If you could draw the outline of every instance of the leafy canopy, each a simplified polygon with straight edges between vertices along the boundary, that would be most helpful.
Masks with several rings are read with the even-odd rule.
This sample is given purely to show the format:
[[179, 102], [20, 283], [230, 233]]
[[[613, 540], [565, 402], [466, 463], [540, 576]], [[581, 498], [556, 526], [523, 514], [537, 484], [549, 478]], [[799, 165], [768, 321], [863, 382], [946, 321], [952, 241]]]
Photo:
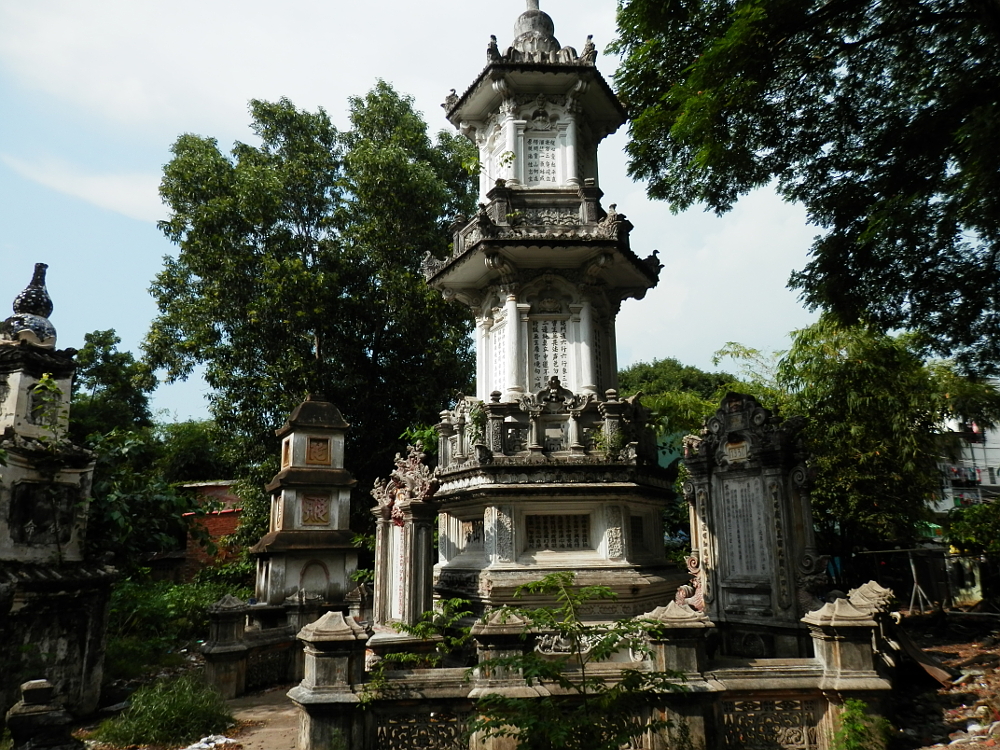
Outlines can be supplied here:
[[149, 427], [153, 424], [148, 395], [156, 388], [156, 379], [148, 366], [136, 360], [130, 352], [117, 350], [121, 340], [114, 329], [85, 333], [85, 343], [76, 356], [77, 368], [73, 383], [72, 400], [69, 422], [69, 435], [75, 442], [82, 443], [90, 435], [96, 433], [104, 434], [114, 429], [131, 430]]
[[947, 421], [972, 419], [986, 427], [1000, 419], [1000, 393], [988, 383], [961, 376], [948, 361], [924, 361], [914, 335], [889, 336], [864, 325], [844, 326], [825, 315], [814, 325], [794, 332], [792, 348], [773, 365], [761, 353], [733, 344], [723, 352], [748, 357], [756, 386], [748, 390], [759, 393], [767, 406], [780, 408], [781, 414], [806, 416], [803, 436], [814, 481], [812, 492], [813, 511], [828, 550], [847, 554], [851, 548], [911, 538], [927, 513], [927, 502], [940, 487], [938, 462], [953, 449]]
[[812, 261], [791, 279], [809, 305], [830, 311], [846, 322], [864, 320], [882, 330], [904, 327], [926, 331], [929, 351], [954, 356], [961, 365], [995, 371], [1000, 363], [1000, 317], [996, 314], [1000, 280], [996, 257], [1000, 247], [1000, 149], [996, 148], [996, 123], [1000, 117], [1000, 8], [995, 3], [954, 0], [621, 0], [618, 13], [619, 35], [611, 48], [623, 56], [614, 80], [631, 113], [630, 174], [649, 181], [648, 194], [681, 209], [700, 202], [721, 214], [750, 190], [773, 183], [782, 197], [805, 205], [810, 221], [824, 230], [812, 246]]
[[251, 101], [252, 126], [259, 144], [236, 143], [230, 155], [222, 153], [214, 139], [187, 134], [177, 139], [160, 187], [171, 216], [159, 226], [180, 251], [166, 260], [151, 289], [160, 310], [144, 343], [148, 360], [172, 379], [185, 377], [200, 363], [211, 388], [210, 407], [221, 432], [231, 435], [254, 483], [269, 477], [277, 447], [272, 433], [309, 392], [323, 394], [337, 405], [353, 428], [347, 434], [346, 465], [365, 487], [390, 462], [403, 428], [415, 421], [431, 421], [456, 390], [466, 389], [471, 376], [470, 326], [465, 314], [426, 288], [418, 267], [426, 253], [440, 257], [448, 251], [447, 226], [457, 213], [474, 208], [472, 182], [460, 165], [471, 147], [456, 136], [442, 133], [433, 144], [411, 100], [381, 81], [366, 96], [349, 99], [351, 129], [340, 133], [322, 109], [312, 113], [296, 109], [290, 101]]

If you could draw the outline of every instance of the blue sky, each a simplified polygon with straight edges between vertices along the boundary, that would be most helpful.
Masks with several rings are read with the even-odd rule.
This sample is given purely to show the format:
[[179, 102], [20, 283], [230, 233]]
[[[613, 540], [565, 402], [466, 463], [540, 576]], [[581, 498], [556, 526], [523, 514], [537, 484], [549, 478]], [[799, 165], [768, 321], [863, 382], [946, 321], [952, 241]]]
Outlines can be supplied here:
[[[257, 0], [0, 0], [0, 319], [29, 280], [35, 261], [50, 264], [48, 281], [60, 347], [80, 347], [86, 331], [115, 328], [123, 340], [122, 347], [136, 352], [156, 310], [147, 288], [172, 247], [157, 230], [156, 221], [166, 215], [157, 195], [159, 176], [173, 140], [184, 131], [215, 137], [225, 150], [236, 140], [249, 140], [247, 100], [288, 97], [301, 108], [324, 107], [339, 126], [346, 126], [346, 98], [364, 93], [381, 77], [412, 97], [434, 131], [449, 127], [439, 105], [451, 87], [463, 92], [483, 67], [490, 33], [506, 47], [524, 0], [442, 0], [420, 3], [403, 0], [294, 0], [278, 5]], [[786, 333], [812, 320], [784, 285], [791, 270], [803, 267], [814, 229], [806, 226], [802, 209], [784, 204], [765, 191], [747, 197], [722, 219], [696, 210], [673, 216], [665, 204], [646, 201], [642, 186], [627, 179], [623, 154], [625, 128], [601, 146], [601, 182], [606, 204], [616, 203], [635, 225], [633, 247], [641, 257], [658, 248], [664, 266], [660, 284], [643, 300], [626, 302], [618, 319], [619, 363], [668, 357], [711, 369], [711, 354], [730, 340], [769, 350], [787, 346]], [[615, 0], [542, 0], [541, 7], [552, 16], [560, 43], [581, 48], [590, 33], [600, 49], [613, 39]], [[153, 403], [164, 419], [205, 417], [204, 382], [195, 380], [159, 388]], [[617, 61], [604, 55], [597, 64], [610, 80]]]

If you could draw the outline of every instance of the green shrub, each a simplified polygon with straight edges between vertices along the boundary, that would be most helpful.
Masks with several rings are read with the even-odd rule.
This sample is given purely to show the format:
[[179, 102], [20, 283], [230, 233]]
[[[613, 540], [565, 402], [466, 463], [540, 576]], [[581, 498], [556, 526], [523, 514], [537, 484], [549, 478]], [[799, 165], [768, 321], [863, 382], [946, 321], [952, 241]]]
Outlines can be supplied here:
[[233, 722], [232, 713], [220, 694], [195, 675], [187, 674], [177, 678], [159, 681], [138, 690], [131, 698], [131, 705], [122, 715], [104, 722], [95, 735], [95, 739], [116, 746], [125, 746], [139, 744], [187, 744], [210, 734], [223, 733]]
[[207, 608], [228, 593], [244, 598], [250, 595], [250, 589], [236, 588], [222, 582], [199, 582], [184, 584], [150, 580], [147, 570], [140, 572], [120, 582], [112, 592], [105, 674], [107, 680], [137, 677], [147, 670], [176, 665], [183, 660], [176, 653], [193, 641], [206, 638], [208, 634]]
[[834, 736], [832, 746], [835, 750], [881, 750], [886, 747], [891, 728], [889, 722], [882, 717], [869, 715], [868, 706], [864, 701], [857, 699], [847, 699], [840, 716], [840, 725]]

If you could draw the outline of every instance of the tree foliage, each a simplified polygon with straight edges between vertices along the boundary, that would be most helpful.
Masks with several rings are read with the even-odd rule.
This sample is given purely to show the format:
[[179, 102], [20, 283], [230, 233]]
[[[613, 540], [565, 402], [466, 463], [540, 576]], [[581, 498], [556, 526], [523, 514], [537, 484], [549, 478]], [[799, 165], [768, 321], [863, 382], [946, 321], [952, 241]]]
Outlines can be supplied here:
[[94, 433], [87, 443], [97, 458], [89, 505], [86, 543], [88, 555], [95, 557], [111, 554], [116, 566], [128, 572], [142, 565], [152, 554], [184, 548], [188, 533], [194, 530], [190, 522], [194, 516], [184, 514], [202, 514], [208, 509], [198, 498], [182, 491], [169, 482], [155, 466], [162, 447], [149, 430], [133, 431], [114, 430], [104, 435]]
[[913, 334], [891, 336], [862, 325], [844, 326], [824, 316], [816, 324], [793, 333], [793, 345], [772, 367], [759, 352], [731, 344], [727, 352], [751, 358], [751, 371], [758, 373], [768, 406], [780, 405], [783, 414], [806, 417], [803, 435], [813, 479], [812, 500], [815, 515], [827, 550], [847, 554], [853, 548], [914, 538], [917, 524], [928, 516], [927, 503], [940, 488], [938, 462], [956, 448], [947, 425], [949, 420], [973, 419], [985, 426], [1000, 420], [1000, 393], [987, 383], [961, 376], [950, 361], [925, 361]]
[[156, 388], [156, 379], [148, 366], [136, 360], [130, 352], [117, 350], [121, 340], [114, 329], [85, 333], [85, 343], [76, 356], [77, 368], [73, 382], [72, 405], [69, 422], [69, 435], [75, 442], [82, 443], [91, 433], [105, 434], [115, 429], [128, 430], [147, 428], [153, 424], [148, 395]]
[[723, 213], [750, 190], [773, 183], [782, 197], [805, 205], [810, 221], [825, 230], [812, 247], [812, 261], [791, 280], [809, 305], [832, 311], [844, 322], [864, 321], [884, 331], [902, 327], [925, 330], [931, 352], [956, 356], [959, 363], [995, 371], [1000, 363], [1000, 317], [996, 312], [1000, 286], [1000, 151], [996, 147], [996, 123], [1000, 117], [1000, 5], [984, 0], [621, 0], [618, 15], [619, 34], [612, 48], [623, 56], [615, 81], [631, 113], [630, 174], [649, 181], [648, 194], [682, 209], [698, 202]]
[[261, 465], [277, 453], [273, 432], [309, 392], [320, 393], [336, 403], [352, 426], [347, 436], [346, 465], [364, 486], [390, 463], [402, 429], [415, 421], [429, 421], [471, 379], [470, 327], [463, 310], [447, 305], [424, 285], [418, 266], [426, 253], [440, 257], [448, 251], [447, 226], [458, 212], [474, 208], [471, 180], [460, 166], [469, 148], [457, 136], [441, 133], [433, 144], [411, 101], [380, 81], [368, 95], [350, 99], [350, 130], [338, 132], [322, 109], [314, 113], [297, 110], [290, 101], [251, 101], [252, 128], [260, 144], [236, 143], [230, 156], [222, 153], [214, 139], [188, 134], [177, 139], [160, 187], [171, 214], [159, 227], [180, 248], [177, 257], [168, 257], [152, 288], [160, 311], [144, 344], [149, 361], [173, 379], [187, 376], [197, 364], [204, 363], [211, 410], [220, 429], [234, 438], [245, 465]]

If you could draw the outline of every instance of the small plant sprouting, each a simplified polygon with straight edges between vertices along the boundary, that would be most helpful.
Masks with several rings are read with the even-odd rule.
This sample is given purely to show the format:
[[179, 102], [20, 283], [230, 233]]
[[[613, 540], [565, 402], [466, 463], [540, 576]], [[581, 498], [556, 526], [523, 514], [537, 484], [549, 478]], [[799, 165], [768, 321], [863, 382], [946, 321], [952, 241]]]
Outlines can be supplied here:
[[684, 690], [679, 674], [672, 672], [650, 672], [626, 667], [612, 676], [590, 673], [588, 667], [624, 651], [642, 655], [648, 651], [647, 636], [658, 629], [656, 623], [633, 618], [610, 623], [586, 623], [580, 615], [590, 600], [615, 599], [615, 593], [605, 586], [574, 586], [575, 573], [563, 570], [517, 588], [515, 596], [544, 595], [555, 599], [555, 607], [505, 607], [502, 611], [532, 623], [521, 636], [538, 635], [559, 646], [555, 654], [541, 654], [537, 649], [513, 656], [480, 661], [479, 668], [521, 674], [528, 685], [556, 686], [560, 694], [534, 698], [514, 698], [493, 693], [479, 700], [469, 731], [483, 737], [510, 737], [518, 750], [616, 750], [630, 745], [648, 733], [668, 728], [673, 724], [651, 712], [645, 720], [641, 709], [659, 694]]
[[393, 623], [396, 629], [408, 635], [427, 641], [436, 641], [434, 653], [420, 653], [400, 652], [387, 654], [371, 668], [361, 695], [361, 703], [363, 707], [380, 698], [387, 697], [391, 691], [386, 672], [392, 669], [419, 668], [439, 666], [446, 655], [462, 651], [471, 639], [471, 629], [460, 623], [473, 615], [469, 601], [459, 598], [441, 600], [439, 609], [423, 613], [419, 622], [412, 626], [401, 623]]
[[839, 718], [839, 726], [834, 735], [832, 744], [833, 750], [883, 750], [887, 744], [892, 725], [884, 718], [870, 715], [868, 706], [864, 701], [857, 699], [847, 699]]

